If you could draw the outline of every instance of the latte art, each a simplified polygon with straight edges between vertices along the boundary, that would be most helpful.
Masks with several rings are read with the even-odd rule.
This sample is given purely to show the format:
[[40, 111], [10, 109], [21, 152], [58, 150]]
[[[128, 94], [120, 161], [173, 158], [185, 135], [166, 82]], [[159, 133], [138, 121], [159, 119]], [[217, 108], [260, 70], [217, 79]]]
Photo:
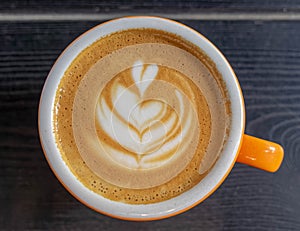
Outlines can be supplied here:
[[81, 52], [66, 71], [57, 89], [53, 114], [53, 124], [56, 141], [63, 159], [73, 174], [85, 187], [102, 196], [111, 200], [135, 204], [155, 203], [173, 198], [195, 186], [209, 171], [215, 163], [227, 137], [226, 131], [230, 125], [230, 111], [226, 97], [226, 88], [222, 82], [222, 79], [213, 62], [196, 46], [176, 35], [153, 29], [130, 29], [103, 37]]
[[[180, 91], [164, 81], [156, 79], [159, 67], [155, 64], [145, 65], [139, 60], [125, 74], [132, 78], [133, 84], [127, 87], [122, 83], [122, 79], [118, 78], [114, 79], [110, 84], [107, 94], [101, 94], [98, 101], [96, 111], [96, 122], [99, 126], [100, 134], [104, 131], [109, 138], [104, 140], [99, 134], [99, 140], [104, 148], [106, 154], [119, 164], [132, 169], [146, 169], [161, 166], [175, 155], [185, 150], [182, 141], [186, 141], [188, 133], [191, 129], [191, 125], [193, 109], [185, 95]], [[171, 88], [175, 91], [171, 91], [173, 102], [167, 102], [165, 98], [154, 98], [147, 91], [155, 91], [155, 83], [162, 85], [166, 85], [166, 88]], [[115, 145], [109, 145], [109, 141], [115, 143]], [[108, 107], [112, 104], [112, 108]]]
[[[198, 145], [200, 124], [198, 120], [196, 97], [199, 90], [195, 85], [193, 90], [188, 80], [179, 72], [158, 62], [153, 64], [148, 57], [144, 57], [148, 62], [135, 61], [135, 55], [130, 58], [127, 54], [136, 51], [155, 50], [162, 47], [154, 48], [153, 44], [146, 45], [129, 47], [99, 61], [82, 80], [75, 98], [73, 116], [73, 130], [76, 143], [79, 151], [86, 164], [100, 177], [113, 184], [122, 187], [138, 189], [151, 188], [167, 182], [183, 171], [193, 157]], [[113, 67], [109, 73], [104, 74], [100, 72], [113, 56], [127, 55], [126, 62], [119, 66]], [[180, 84], [171, 83], [170, 79], [179, 79]], [[103, 79], [108, 81], [98, 81]]]

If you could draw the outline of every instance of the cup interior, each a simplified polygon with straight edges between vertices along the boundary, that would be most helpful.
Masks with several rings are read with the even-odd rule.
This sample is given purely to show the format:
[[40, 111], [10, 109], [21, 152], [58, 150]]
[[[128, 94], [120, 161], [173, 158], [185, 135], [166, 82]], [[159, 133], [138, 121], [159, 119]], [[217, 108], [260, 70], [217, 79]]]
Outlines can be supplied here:
[[[229, 63], [218, 49], [207, 39], [203, 35], [188, 27], [172, 20], [155, 17], [127, 17], [110, 21], [99, 25], [91, 29], [83, 34], [70, 44], [59, 57], [53, 66], [44, 85], [40, 101], [39, 110], [39, 132], [42, 146], [47, 160], [54, 173], [67, 190], [80, 201], [89, 207], [97, 211], [110, 216], [122, 219], [131, 220], [152, 220], [161, 219], [181, 213], [201, 202], [214, 192], [217, 188], [224, 180], [234, 165], [240, 147], [242, 135], [244, 134], [245, 112], [242, 93], [237, 79]], [[231, 103], [232, 121], [228, 139], [219, 158], [206, 177], [190, 190], [172, 199], [157, 203], [142, 205], [133, 205], [121, 203], [109, 200], [87, 189], [72, 173], [62, 159], [56, 144], [52, 126], [54, 105], [56, 90], [63, 75], [66, 70], [71, 63], [82, 50], [102, 37], [121, 30], [131, 29], [132, 28], [152, 28], [165, 31], [176, 34], [198, 46], [213, 60], [222, 76], [227, 88], [229, 97]]]

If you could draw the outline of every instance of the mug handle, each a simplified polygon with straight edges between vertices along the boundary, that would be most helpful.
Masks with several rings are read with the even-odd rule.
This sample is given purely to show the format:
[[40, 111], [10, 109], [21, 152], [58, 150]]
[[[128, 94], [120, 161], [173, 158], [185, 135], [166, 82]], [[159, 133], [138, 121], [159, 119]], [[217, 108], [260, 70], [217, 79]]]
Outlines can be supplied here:
[[278, 144], [251, 136], [244, 134], [242, 140], [242, 145], [239, 153], [237, 158], [237, 162], [241, 163], [270, 172], [274, 172], [278, 170], [283, 160], [284, 154], [283, 148]]

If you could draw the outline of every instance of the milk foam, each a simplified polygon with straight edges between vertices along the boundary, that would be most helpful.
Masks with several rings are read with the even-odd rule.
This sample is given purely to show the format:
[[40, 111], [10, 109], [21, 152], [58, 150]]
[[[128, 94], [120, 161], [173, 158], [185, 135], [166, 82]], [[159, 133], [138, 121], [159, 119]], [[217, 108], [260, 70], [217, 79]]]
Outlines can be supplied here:
[[[231, 121], [230, 108], [225, 84], [213, 61], [202, 51], [196, 46], [177, 35], [154, 29], [132, 29], [113, 33], [98, 40], [82, 51], [72, 62], [64, 74], [56, 91], [53, 114], [53, 127], [57, 146], [65, 163], [77, 179], [88, 189], [110, 200], [133, 204], [144, 204], [160, 202], [173, 198], [190, 189], [202, 180], [216, 161], [224, 143], [227, 139], [226, 129], [230, 128]], [[181, 155], [179, 159], [172, 153], [161, 156], [155, 166], [146, 168], [142, 170], [126, 167], [125, 163], [115, 160], [123, 147], [109, 138], [100, 126], [96, 119], [96, 109], [101, 95], [109, 99], [111, 83], [117, 80], [128, 89], [131, 85], [135, 85], [132, 79], [131, 69], [135, 62], [140, 60], [143, 64], [143, 69], [150, 65], [158, 65], [158, 72], [155, 79], [143, 94], [149, 99], [139, 105], [144, 108], [153, 105], [147, 103], [150, 98], [154, 102], [150, 96], [154, 91], [157, 106], [162, 107], [168, 112], [172, 112], [174, 106], [166, 98], [174, 98], [177, 103], [179, 99], [174, 92], [179, 91], [184, 96], [182, 100], [189, 99], [198, 117], [196, 122], [188, 120], [193, 125], [187, 140], [179, 145], [186, 145], [186, 155]], [[98, 158], [98, 151], [102, 141], [110, 150], [115, 150], [111, 147], [118, 147], [116, 155], [102, 155], [102, 163]], [[141, 177], [140, 182], [152, 182], [152, 184], [144, 185], [142, 189], [130, 187], [139, 183], [137, 176]], [[130, 121], [133, 125], [138, 113], [138, 107], [134, 107], [131, 112], [133, 116]], [[182, 161], [187, 165], [180, 173], [176, 175]], [[179, 111], [184, 111], [177, 104], [175, 112], [179, 119]], [[106, 101], [110, 111], [113, 111], [113, 106], [110, 100]], [[135, 95], [139, 95], [139, 89], [132, 87], [131, 90]], [[171, 170], [175, 169], [171, 175], [167, 168], [170, 162], [173, 166]], [[126, 188], [120, 185], [116, 180], [127, 182]], [[173, 87], [166, 87], [160, 83], [172, 83]], [[158, 124], [166, 124], [165, 116]], [[161, 185], [156, 179], [160, 179], [165, 177]], [[104, 169], [100, 175], [97, 169]], [[148, 140], [150, 137], [144, 137], [144, 141]], [[133, 49], [132, 45], [140, 45]], [[84, 154], [90, 154], [90, 159]], [[148, 174], [154, 170], [153, 175]], [[171, 180], [165, 182], [166, 178]], [[164, 164], [162, 160], [167, 160]], [[116, 168], [108, 168], [112, 166]]]
[[[154, 64], [145, 66], [141, 61], [137, 61], [131, 69], [131, 73], [134, 84], [126, 88], [116, 80], [112, 84], [111, 95], [111, 99], [113, 107], [111, 111], [107, 104], [104, 96], [101, 95], [98, 101], [96, 111], [96, 121], [103, 130], [110, 138], [120, 144], [124, 149], [118, 149], [115, 147], [107, 147], [103, 152], [111, 156], [119, 164], [132, 169], [145, 169], [157, 167], [162, 165], [176, 154], [178, 154], [178, 149], [183, 139], [185, 139], [191, 129], [192, 112], [193, 108], [190, 104], [184, 105], [184, 94], [176, 89], [174, 90], [172, 99], [178, 101], [179, 111], [174, 110], [164, 99], [159, 99], [155, 96], [147, 97], [145, 93], [151, 86], [155, 80], [159, 67]], [[164, 85], [168, 87], [169, 84], [161, 80], [159, 84]], [[167, 158], [162, 158], [171, 152]], [[185, 102], [189, 102], [186, 98]], [[101, 143], [101, 136], [99, 138]]]
[[[170, 45], [154, 43], [145, 43], [122, 48], [99, 60], [87, 73], [82, 80], [78, 88], [73, 105], [73, 132], [77, 147], [82, 158], [92, 171], [100, 177], [110, 183], [121, 187], [137, 189], [149, 188], [164, 184], [172, 179], [185, 169], [196, 153], [202, 157], [203, 161], [197, 168], [200, 173], [204, 173], [210, 168], [217, 158], [223, 144], [226, 125], [225, 110], [223, 106], [223, 97], [218, 85], [203, 64], [194, 56], [182, 49]], [[197, 102], [197, 95], [205, 95], [205, 101]], [[197, 87], [192, 88], [191, 83]]]

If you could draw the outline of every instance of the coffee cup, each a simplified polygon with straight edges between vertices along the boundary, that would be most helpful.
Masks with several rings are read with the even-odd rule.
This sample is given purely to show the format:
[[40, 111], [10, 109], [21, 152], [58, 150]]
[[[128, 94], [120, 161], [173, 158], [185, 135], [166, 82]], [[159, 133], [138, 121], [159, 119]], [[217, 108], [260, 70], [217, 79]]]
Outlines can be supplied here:
[[274, 173], [279, 168], [283, 158], [283, 150], [281, 145], [244, 134], [245, 124], [245, 108], [242, 92], [233, 70], [227, 60], [217, 48], [201, 34], [183, 24], [167, 19], [156, 17], [138, 16], [140, 17], [126, 17], [109, 21], [93, 28], [81, 35], [67, 47], [54, 64], [47, 78], [41, 96], [39, 108], [39, 134], [45, 156], [52, 170], [58, 179], [71, 194], [81, 202], [96, 211], [120, 219], [141, 221], [162, 219], [182, 213], [203, 201], [217, 189], [225, 179], [236, 162], [242, 163]]

